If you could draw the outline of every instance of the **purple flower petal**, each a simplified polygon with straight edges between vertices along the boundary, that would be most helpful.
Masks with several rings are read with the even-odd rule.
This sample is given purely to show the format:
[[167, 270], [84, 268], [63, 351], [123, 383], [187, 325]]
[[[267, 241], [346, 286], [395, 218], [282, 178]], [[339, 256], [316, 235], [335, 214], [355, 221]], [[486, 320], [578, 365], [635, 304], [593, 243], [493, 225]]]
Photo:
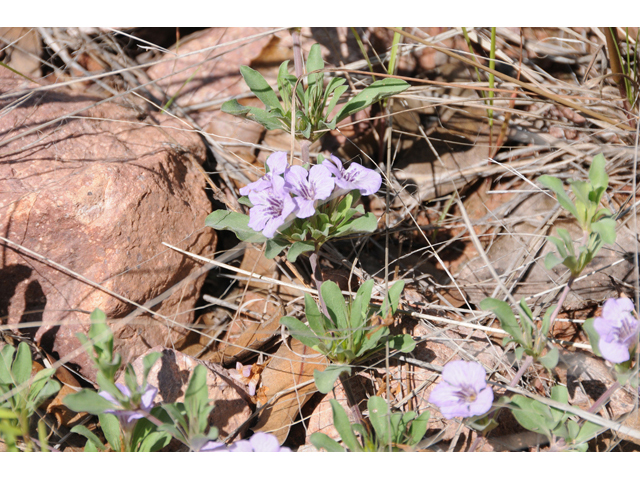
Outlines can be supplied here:
[[256, 432], [250, 439], [237, 441], [229, 447], [229, 452], [292, 452], [288, 447], [281, 447], [277, 438], [275, 435], [262, 432]]
[[284, 190], [284, 179], [281, 177], [273, 177], [271, 180], [271, 187], [267, 189], [257, 192], [256, 191], [250, 192], [249, 197], [254, 206], [249, 212], [250, 218], [248, 226], [256, 231], [262, 232], [265, 237], [269, 238], [273, 238], [277, 229], [284, 224], [287, 218], [297, 208], [289, 193]]
[[638, 343], [638, 335], [640, 331], [640, 323], [633, 314], [633, 304], [629, 298], [610, 298], [605, 303], [603, 307], [602, 316], [595, 318], [593, 326], [599, 336], [598, 346], [602, 355], [605, 359], [614, 363], [622, 363], [630, 360], [630, 350]]
[[334, 188], [334, 181], [329, 170], [324, 165], [313, 165], [309, 171], [299, 166], [292, 166], [287, 172], [285, 176], [285, 189], [297, 196], [293, 199], [298, 209], [296, 216], [299, 218], [306, 218], [312, 216], [315, 212], [315, 202], [318, 200], [324, 200], [330, 196]]
[[362, 195], [371, 195], [380, 189], [382, 181], [380, 174], [359, 164], [353, 163], [345, 170], [340, 159], [332, 155], [322, 163], [335, 177], [335, 183], [338, 188], [348, 191], [355, 190], [359, 190]]
[[256, 432], [249, 440], [254, 452], [278, 452], [280, 449], [280, 445], [278, 439], [274, 435], [261, 432]]
[[287, 152], [275, 152], [267, 159], [266, 163], [270, 171], [256, 181], [249, 184], [239, 189], [240, 195], [248, 195], [252, 192], [259, 192], [267, 189], [271, 187], [272, 179], [286, 173], [288, 167], [287, 158]]
[[227, 452], [229, 451], [227, 447], [223, 442], [219, 442], [211, 440], [208, 440], [204, 445], [200, 447], [197, 451], [202, 452]]
[[481, 415], [487, 412], [491, 407], [494, 398], [492, 389], [486, 385], [486, 373], [483, 367], [475, 362], [459, 361], [450, 362], [443, 368], [442, 377], [442, 382], [435, 387], [429, 398], [429, 402], [437, 406], [445, 418], [450, 419], [457, 416], [466, 417]]
[[153, 406], [155, 397], [158, 391], [159, 390], [151, 385], [147, 385], [145, 392], [141, 395], [141, 403], [140, 407], [147, 412], [150, 411]]

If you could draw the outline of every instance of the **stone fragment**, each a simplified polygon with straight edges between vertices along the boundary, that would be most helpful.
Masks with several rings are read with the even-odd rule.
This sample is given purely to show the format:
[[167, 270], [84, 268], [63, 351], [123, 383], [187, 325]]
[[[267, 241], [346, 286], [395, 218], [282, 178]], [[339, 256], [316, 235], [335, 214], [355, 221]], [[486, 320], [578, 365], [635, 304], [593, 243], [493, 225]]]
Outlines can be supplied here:
[[0, 106], [5, 113], [0, 119], [0, 236], [14, 243], [0, 242], [0, 316], [16, 327], [27, 321], [39, 326], [35, 339], [49, 351], [55, 351], [61, 357], [71, 354], [82, 375], [95, 379], [92, 363], [80, 347], [76, 333], [89, 331], [89, 313], [98, 307], [106, 313], [115, 336], [115, 348], [125, 363], [152, 346], [172, 344], [185, 334], [184, 325], [193, 323], [193, 311], [204, 277], [189, 279], [173, 294], [154, 307], [157, 316], [146, 313], [126, 322], [118, 321], [134, 310], [133, 302], [142, 304], [159, 296], [194, 272], [200, 264], [162, 245], [162, 241], [203, 256], [213, 253], [217, 237], [213, 229], [204, 227], [204, 219], [212, 209], [205, 190], [206, 183], [196, 164], [206, 158], [205, 147], [197, 135], [184, 130], [184, 124], [157, 114], [140, 121], [133, 110], [97, 97], [70, 93], [62, 89], [42, 91], [21, 78], [0, 69]]

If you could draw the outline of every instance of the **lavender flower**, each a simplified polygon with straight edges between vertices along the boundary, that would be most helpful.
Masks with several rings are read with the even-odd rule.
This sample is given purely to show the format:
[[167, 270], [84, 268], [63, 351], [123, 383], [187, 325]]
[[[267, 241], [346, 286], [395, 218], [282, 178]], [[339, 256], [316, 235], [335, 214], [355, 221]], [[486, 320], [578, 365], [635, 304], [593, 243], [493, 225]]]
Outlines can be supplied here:
[[207, 440], [202, 446], [198, 447], [198, 445], [193, 445], [192, 443], [192, 447], [195, 451], [202, 452], [228, 452], [228, 449], [225, 443], [217, 441], [211, 440]]
[[604, 304], [601, 317], [596, 317], [593, 325], [600, 338], [598, 346], [602, 355], [605, 359], [615, 363], [623, 363], [630, 359], [630, 350], [638, 341], [638, 335], [640, 331], [640, 322], [633, 315], [634, 306], [631, 300], [627, 298], [610, 298]]
[[326, 200], [331, 194], [334, 188], [334, 181], [329, 170], [324, 165], [313, 165], [309, 171], [300, 166], [292, 166], [285, 175], [285, 189], [296, 195], [293, 199], [298, 209], [296, 216], [299, 218], [306, 218], [312, 216], [315, 212], [315, 200]]
[[265, 189], [258, 191], [254, 190], [249, 193], [249, 198], [254, 206], [249, 210], [250, 218], [248, 226], [256, 231], [261, 231], [264, 236], [268, 238], [273, 238], [277, 229], [284, 224], [288, 216], [296, 210], [296, 205], [290, 195], [284, 188], [284, 184], [285, 180], [279, 176], [272, 176], [270, 180], [270, 185]]
[[287, 152], [275, 152], [268, 157], [266, 163], [270, 171], [256, 181], [249, 184], [239, 189], [240, 195], [248, 195], [252, 192], [257, 192], [265, 190], [271, 187], [272, 179], [283, 174], [285, 174], [288, 168], [287, 156]]
[[[115, 409], [105, 410], [105, 413], [110, 413], [115, 415], [119, 418], [123, 428], [128, 429], [134, 426], [137, 421], [145, 416], [144, 413], [148, 413], [151, 409], [153, 405], [153, 401], [158, 391], [159, 390], [151, 385], [147, 385], [146, 389], [140, 397], [140, 405], [133, 405], [133, 410], [124, 410], [121, 402], [108, 392], [103, 391], [98, 394], [119, 408]], [[131, 403], [132, 398], [132, 394], [129, 388], [125, 385], [118, 383], [114, 384]]]
[[229, 452], [292, 452], [288, 447], [281, 447], [278, 440], [274, 435], [262, 432], [256, 432], [250, 439], [237, 441], [229, 447]]
[[380, 188], [382, 181], [380, 174], [359, 164], [353, 163], [345, 170], [340, 159], [332, 155], [322, 163], [335, 177], [335, 183], [338, 188], [346, 191], [359, 190], [362, 195], [370, 195], [376, 193]]
[[485, 377], [486, 373], [483, 367], [478, 363], [459, 360], [450, 362], [444, 367], [442, 374], [443, 381], [436, 386], [430, 396], [429, 401], [438, 407], [445, 418], [450, 419], [457, 416], [468, 417], [485, 414], [491, 407], [494, 396], [491, 388], [487, 386]]

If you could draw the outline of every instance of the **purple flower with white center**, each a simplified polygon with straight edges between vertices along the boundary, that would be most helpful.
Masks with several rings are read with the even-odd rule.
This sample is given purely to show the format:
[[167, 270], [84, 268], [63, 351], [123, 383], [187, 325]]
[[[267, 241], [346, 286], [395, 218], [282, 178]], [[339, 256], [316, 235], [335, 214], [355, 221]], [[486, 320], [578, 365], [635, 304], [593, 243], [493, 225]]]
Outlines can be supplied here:
[[[121, 402], [108, 392], [104, 391], [99, 392], [99, 395], [115, 405], [118, 409], [105, 410], [105, 413], [110, 413], [116, 415], [120, 420], [123, 428], [128, 429], [134, 426], [137, 421], [145, 416], [144, 413], [148, 413], [153, 406], [153, 401], [159, 389], [151, 385], [147, 385], [146, 389], [140, 397], [140, 404], [132, 410], [124, 410]], [[121, 393], [131, 401], [132, 397], [130, 389], [125, 385], [116, 382], [116, 386]]]
[[622, 363], [630, 360], [630, 350], [638, 341], [638, 335], [640, 331], [640, 323], [633, 314], [634, 306], [632, 302], [629, 298], [610, 298], [605, 302], [602, 312], [602, 316], [595, 318], [593, 325], [600, 338], [599, 339], [598, 346], [602, 355], [605, 359], [614, 363]]
[[271, 180], [276, 177], [286, 173], [288, 167], [287, 156], [287, 152], [275, 152], [269, 156], [266, 162], [270, 171], [256, 181], [249, 184], [239, 189], [240, 195], [248, 195], [252, 192], [257, 192], [265, 190], [271, 187]]
[[296, 206], [291, 196], [284, 188], [284, 179], [279, 176], [273, 176], [270, 181], [271, 186], [266, 189], [258, 191], [253, 191], [249, 193], [249, 198], [253, 205], [249, 213], [250, 218], [248, 226], [254, 230], [262, 233], [266, 238], [273, 238], [277, 229], [284, 224], [288, 216], [295, 211]]
[[335, 183], [338, 188], [346, 191], [359, 190], [362, 195], [371, 195], [375, 193], [380, 189], [382, 181], [381, 175], [377, 172], [355, 163], [353, 163], [345, 170], [340, 159], [332, 155], [322, 163], [335, 177]]
[[287, 447], [281, 447], [277, 438], [275, 435], [262, 432], [256, 432], [250, 439], [237, 441], [229, 447], [229, 452], [291, 452], [291, 449]]
[[442, 369], [442, 382], [435, 387], [430, 396], [429, 401], [438, 407], [445, 418], [450, 419], [456, 417], [468, 417], [485, 414], [491, 408], [494, 396], [492, 389], [486, 383], [486, 373], [483, 367], [478, 363], [459, 360], [450, 362]]
[[285, 189], [296, 195], [293, 199], [298, 209], [296, 216], [299, 218], [306, 218], [312, 216], [315, 212], [315, 204], [316, 200], [325, 200], [330, 196], [334, 188], [334, 181], [329, 170], [323, 164], [312, 166], [309, 171], [300, 166], [291, 166], [285, 175]]

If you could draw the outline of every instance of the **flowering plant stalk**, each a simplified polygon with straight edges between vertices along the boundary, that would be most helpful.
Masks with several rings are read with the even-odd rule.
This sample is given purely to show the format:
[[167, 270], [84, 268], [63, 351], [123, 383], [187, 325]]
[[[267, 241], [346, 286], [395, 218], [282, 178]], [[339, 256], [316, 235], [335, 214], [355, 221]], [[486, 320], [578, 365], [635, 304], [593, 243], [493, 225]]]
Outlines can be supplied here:
[[160, 352], [148, 354], [143, 360], [142, 384], [138, 384], [136, 374], [130, 363], [125, 367], [124, 384], [115, 383], [114, 377], [121, 364], [121, 357], [113, 352], [113, 334], [107, 325], [105, 313], [97, 309], [91, 315], [92, 324], [88, 340], [83, 334], [79, 336], [90, 352], [98, 371], [96, 381], [100, 389], [99, 394], [91, 389], [83, 389], [64, 398], [63, 403], [72, 410], [98, 415], [101, 427], [109, 446], [104, 445], [95, 434], [82, 425], [73, 426], [72, 432], [85, 436], [87, 440], [85, 451], [107, 450], [133, 452], [149, 452], [159, 450], [168, 444], [173, 436], [192, 450], [198, 451], [209, 442], [215, 441], [218, 436], [217, 428], [208, 426], [208, 417], [213, 408], [208, 398], [205, 367], [198, 365], [194, 370], [185, 393], [185, 401], [157, 406], [154, 402], [158, 389], [146, 382], [152, 366], [162, 357]]
[[288, 247], [287, 259], [293, 263], [300, 254], [318, 251], [323, 244], [331, 239], [355, 233], [372, 232], [377, 228], [377, 218], [371, 212], [365, 213], [362, 205], [354, 206], [361, 195], [370, 195], [379, 191], [382, 181], [379, 173], [355, 163], [345, 169], [339, 159], [332, 155], [326, 159], [319, 155], [319, 164], [306, 168], [288, 164], [286, 152], [276, 152], [267, 159], [265, 175], [254, 182], [240, 189], [241, 203], [250, 207], [249, 215], [222, 210], [215, 211], [207, 217], [205, 224], [215, 229], [233, 231], [239, 240], [255, 243], [266, 243], [265, 256], [272, 259]]
[[305, 313], [309, 326], [294, 317], [287, 316], [280, 318], [280, 324], [287, 327], [291, 335], [302, 343], [323, 354], [333, 363], [323, 371], [314, 370], [315, 383], [320, 392], [327, 393], [332, 389], [335, 382], [341, 374], [351, 374], [351, 363], [380, 348], [389, 340], [391, 347], [406, 353], [411, 352], [415, 347], [416, 343], [410, 335], [389, 336], [389, 327], [372, 323], [374, 318], [384, 318], [395, 313], [404, 284], [402, 280], [393, 284], [381, 306], [371, 306], [370, 302], [374, 281], [369, 279], [361, 286], [352, 302], [346, 301], [337, 284], [331, 281], [323, 282], [320, 293], [329, 315], [322, 313], [315, 301], [309, 294], [305, 294]]
[[288, 133], [293, 133], [298, 139], [312, 142], [320, 138], [328, 131], [336, 128], [337, 123], [380, 100], [402, 92], [410, 86], [403, 80], [391, 78], [375, 81], [349, 100], [334, 114], [342, 95], [347, 91], [346, 78], [332, 77], [325, 87], [324, 82], [324, 62], [321, 55], [320, 45], [314, 44], [310, 50], [306, 65], [307, 82], [303, 82], [303, 72], [289, 74], [288, 61], [283, 62], [279, 69], [277, 81], [278, 95], [259, 72], [247, 66], [240, 67], [240, 71], [246, 83], [259, 100], [264, 104], [264, 109], [241, 105], [236, 99], [225, 102], [220, 109], [224, 112], [254, 121], [269, 130], [281, 129]]

